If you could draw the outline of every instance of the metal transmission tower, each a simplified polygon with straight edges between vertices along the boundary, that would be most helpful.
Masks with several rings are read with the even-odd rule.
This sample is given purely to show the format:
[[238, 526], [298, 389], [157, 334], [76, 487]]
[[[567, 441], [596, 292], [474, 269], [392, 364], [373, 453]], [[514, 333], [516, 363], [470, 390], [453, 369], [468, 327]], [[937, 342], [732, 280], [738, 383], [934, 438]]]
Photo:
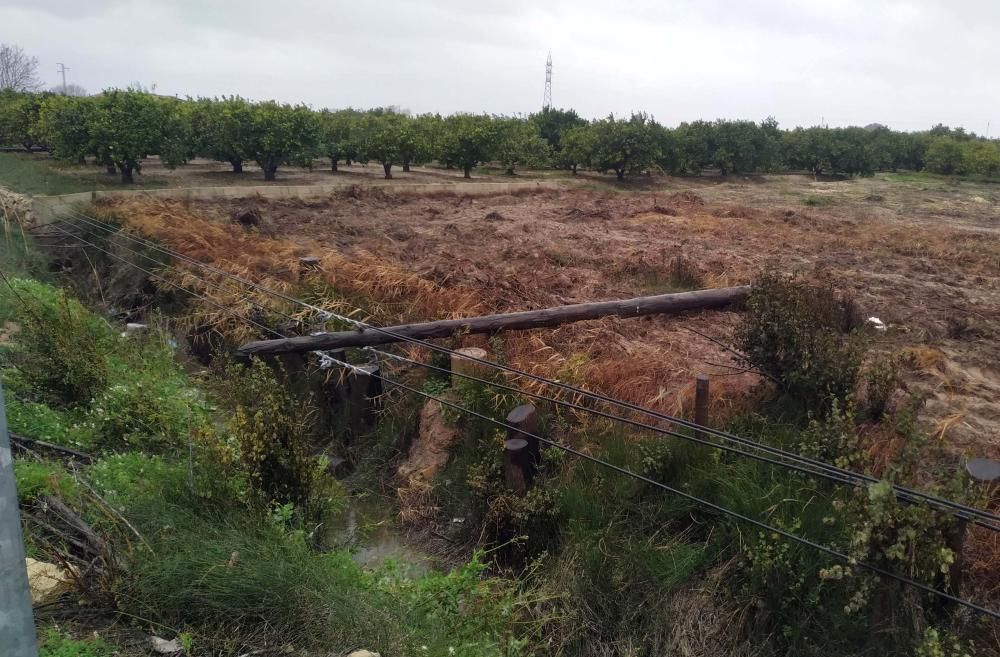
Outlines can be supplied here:
[[546, 65], [545, 84], [543, 102], [543, 109], [549, 109], [552, 105], [552, 91], [551, 87], [552, 79], [552, 62], [551, 51], [548, 54]]

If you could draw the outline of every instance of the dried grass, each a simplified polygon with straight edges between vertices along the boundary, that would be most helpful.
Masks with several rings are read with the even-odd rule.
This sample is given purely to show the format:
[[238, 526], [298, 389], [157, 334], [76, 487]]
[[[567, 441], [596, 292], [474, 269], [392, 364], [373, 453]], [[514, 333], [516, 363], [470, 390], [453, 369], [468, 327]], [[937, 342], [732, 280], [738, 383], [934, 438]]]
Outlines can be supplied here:
[[[445, 288], [366, 252], [347, 254], [323, 250], [314, 243], [277, 238], [232, 223], [225, 217], [195, 211], [181, 201], [149, 199], [106, 200], [98, 211], [106, 217], [119, 217], [127, 230], [152, 240], [171, 250], [263, 286], [290, 295], [302, 285], [313, 290], [313, 302], [335, 312], [347, 315], [362, 306], [365, 313], [360, 319], [382, 322], [405, 321], [430, 317], [454, 318], [478, 313], [482, 306], [473, 292], [456, 288]], [[245, 338], [248, 329], [239, 327], [240, 321], [232, 318], [233, 314], [252, 318], [261, 312], [260, 305], [273, 312], [293, 314], [294, 307], [265, 293], [249, 290], [217, 275], [214, 279], [198, 268], [180, 273], [167, 269], [159, 273], [173, 282], [199, 293], [227, 310], [222, 310], [209, 303], [196, 303], [191, 321], [210, 325], [237, 339]], [[321, 253], [319, 270], [303, 270], [298, 259]]]

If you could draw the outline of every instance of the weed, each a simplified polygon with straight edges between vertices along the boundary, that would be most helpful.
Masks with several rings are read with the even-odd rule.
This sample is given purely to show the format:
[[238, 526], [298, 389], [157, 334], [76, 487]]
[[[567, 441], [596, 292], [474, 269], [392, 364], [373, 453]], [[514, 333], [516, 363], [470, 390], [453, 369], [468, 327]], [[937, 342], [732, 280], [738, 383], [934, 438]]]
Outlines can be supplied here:
[[890, 400], [899, 386], [899, 359], [891, 355], [879, 358], [866, 369], [863, 374], [865, 394], [866, 409], [872, 420], [879, 421], [884, 417], [889, 409]]
[[108, 326], [60, 290], [30, 280], [14, 279], [3, 293], [12, 294], [19, 306], [18, 316], [22, 327], [17, 338], [18, 349], [15, 359], [26, 380], [39, 392], [56, 402], [70, 405], [88, 402], [106, 386], [108, 375], [105, 357], [113, 338]]
[[251, 490], [267, 506], [274, 501], [282, 503], [290, 502], [308, 509], [313, 503], [322, 506], [325, 493], [323, 487], [325, 464], [307, 454], [307, 442], [311, 432], [311, 419], [315, 408], [309, 403], [295, 399], [264, 361], [255, 358], [249, 366], [231, 365], [226, 369], [222, 385], [223, 395], [234, 410], [226, 426], [237, 448], [236, 458], [241, 471], [246, 475]]
[[22, 504], [32, 500], [42, 494], [48, 494], [67, 500], [75, 498], [79, 495], [79, 489], [73, 477], [59, 464], [46, 461], [35, 461], [17, 460], [14, 465], [15, 481], [19, 499]]
[[806, 206], [813, 207], [819, 207], [832, 205], [836, 202], [833, 198], [826, 196], [808, 196], [804, 198], [803, 202]]
[[38, 650], [39, 657], [111, 657], [118, 653], [101, 639], [97, 637], [86, 640], [80, 640], [74, 639], [55, 628], [49, 628], [45, 633], [39, 645]]
[[844, 401], [853, 393], [866, 345], [859, 327], [858, 312], [850, 300], [838, 297], [830, 287], [809, 285], [799, 280], [788, 278], [774, 271], [766, 271], [756, 281], [746, 302], [746, 313], [736, 332], [737, 347], [744, 355], [750, 366], [768, 374], [807, 409], [816, 409], [821, 413], [828, 409], [831, 398]]

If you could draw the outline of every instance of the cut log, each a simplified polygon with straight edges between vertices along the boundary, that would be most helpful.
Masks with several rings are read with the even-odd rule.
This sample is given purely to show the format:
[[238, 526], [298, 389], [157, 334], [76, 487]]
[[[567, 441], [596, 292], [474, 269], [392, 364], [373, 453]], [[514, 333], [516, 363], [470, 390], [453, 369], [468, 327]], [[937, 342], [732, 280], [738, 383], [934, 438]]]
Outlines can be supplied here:
[[465, 333], [495, 333], [506, 330], [521, 330], [555, 326], [561, 324], [610, 316], [633, 317], [658, 314], [673, 314], [686, 311], [724, 307], [744, 300], [750, 291], [749, 285], [643, 297], [625, 300], [576, 304], [537, 310], [387, 327], [382, 330], [368, 329], [250, 342], [240, 347], [239, 354], [247, 356], [371, 346], [395, 342], [408, 338], [417, 339], [443, 338]]

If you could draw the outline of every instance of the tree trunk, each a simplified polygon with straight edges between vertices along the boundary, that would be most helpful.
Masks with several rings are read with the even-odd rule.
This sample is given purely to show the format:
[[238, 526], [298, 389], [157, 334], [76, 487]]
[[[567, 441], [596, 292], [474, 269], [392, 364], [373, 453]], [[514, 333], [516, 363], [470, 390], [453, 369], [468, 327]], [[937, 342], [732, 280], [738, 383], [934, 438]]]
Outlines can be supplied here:
[[234, 158], [229, 161], [232, 167], [232, 172], [238, 174], [243, 173], [242, 159]]
[[572, 175], [577, 175], [577, 165], [575, 164], [574, 163], [571, 167]]
[[116, 175], [118, 171], [115, 164], [110, 162], [105, 164], [106, 168], [106, 175]]
[[336, 172], [338, 171], [338, 160], [336, 159], [331, 157], [331, 171]]
[[392, 179], [391, 171], [392, 163], [383, 163], [384, 175], [385, 179]]
[[346, 158], [345, 161], [346, 166], [351, 166], [352, 164], [352, 159], [350, 158]]
[[511, 166], [506, 169], [505, 174], [505, 175], [510, 176], [514, 176], [516, 175], [513, 166]]
[[133, 165], [127, 163], [123, 163], [119, 165], [121, 173], [121, 184], [134, 184]]
[[471, 173], [472, 165], [466, 164], [463, 168], [464, 172], [464, 176], [463, 177], [467, 179], [471, 179]]
[[268, 164], [263, 168], [264, 174], [264, 181], [274, 181], [276, 178], [277, 164]]
[[624, 169], [615, 169], [617, 180], [622, 181], [624, 178]]
[[622, 300], [576, 304], [545, 309], [387, 327], [387, 333], [372, 329], [361, 331], [355, 330], [252, 342], [242, 345], [238, 351], [243, 355], [257, 355], [369, 346], [397, 342], [403, 336], [414, 339], [446, 338], [458, 334], [495, 333], [506, 330], [527, 330], [616, 315], [624, 318], [660, 314], [677, 314], [686, 311], [725, 307], [743, 301], [751, 290], [748, 286], [708, 289], [682, 293], [659, 295]]
[[409, 160], [405, 160], [403, 161], [402, 170], [404, 172], [410, 172], [410, 164]]

